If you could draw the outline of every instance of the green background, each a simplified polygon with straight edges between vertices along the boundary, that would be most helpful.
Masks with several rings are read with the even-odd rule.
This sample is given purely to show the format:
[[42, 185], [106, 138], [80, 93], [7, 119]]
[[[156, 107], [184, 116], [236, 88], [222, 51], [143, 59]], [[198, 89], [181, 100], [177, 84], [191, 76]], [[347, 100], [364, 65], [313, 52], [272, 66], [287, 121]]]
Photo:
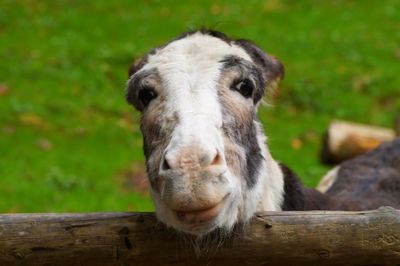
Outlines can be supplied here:
[[322, 133], [332, 119], [342, 119], [390, 127], [400, 109], [400, 11], [397, 0], [331, 1], [293, 1], [287, 0], [253, 1], [109, 1], [103, 0], [81, 1], [2, 1], [0, 8], [0, 212], [123, 211], [128, 210], [141, 211], [153, 209], [144, 184], [142, 141], [138, 126], [139, 114], [125, 103], [124, 94], [127, 70], [132, 61], [154, 47], [168, 41], [184, 31], [206, 26], [222, 31], [232, 37], [251, 39], [283, 62], [286, 69], [286, 76], [280, 87], [260, 109], [260, 117], [266, 128], [271, 152], [275, 158], [286, 163], [298, 173], [306, 185], [315, 186], [328, 167], [321, 165], [318, 158]]

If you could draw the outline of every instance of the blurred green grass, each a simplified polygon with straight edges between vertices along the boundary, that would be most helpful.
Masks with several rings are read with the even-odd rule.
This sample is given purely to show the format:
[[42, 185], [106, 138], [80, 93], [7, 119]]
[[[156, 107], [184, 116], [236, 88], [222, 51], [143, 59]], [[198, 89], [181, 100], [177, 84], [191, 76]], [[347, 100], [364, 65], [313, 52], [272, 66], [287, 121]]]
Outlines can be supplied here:
[[400, 13], [397, 0], [375, 1], [296, 1], [292, 0], [246, 1], [104, 1], [13, 1], [3, 0], [0, 4], [0, 156], [0, 212], [30, 212], [152, 210], [151, 202], [146, 194], [133, 188], [130, 179], [135, 173], [131, 169], [143, 164], [140, 133], [138, 127], [138, 114], [124, 102], [124, 88], [130, 63], [150, 49], [171, 39], [183, 31], [205, 26], [214, 28], [234, 37], [252, 39], [266, 50], [280, 58], [286, 68], [286, 76], [279, 89], [269, 101], [273, 106], [260, 106], [261, 121], [265, 124], [271, 150], [275, 158], [286, 163], [297, 172], [308, 186], [314, 186], [328, 168], [319, 164], [318, 155], [321, 135], [330, 120], [338, 118], [390, 127], [400, 108]]

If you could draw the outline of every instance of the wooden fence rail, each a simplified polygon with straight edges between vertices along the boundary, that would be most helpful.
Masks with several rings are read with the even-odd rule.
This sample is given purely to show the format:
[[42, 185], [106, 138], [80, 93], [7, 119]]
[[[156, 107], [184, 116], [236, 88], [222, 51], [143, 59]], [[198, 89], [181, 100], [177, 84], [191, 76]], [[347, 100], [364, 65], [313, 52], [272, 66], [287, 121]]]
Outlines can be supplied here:
[[0, 214], [0, 265], [242, 265], [400, 265], [400, 211], [389, 207], [383, 207], [373, 211], [351, 212], [318, 211], [306, 212], [270, 212], [260, 213], [252, 220], [243, 236], [239, 236], [218, 248], [214, 246], [200, 255], [196, 255], [188, 240], [181, 239], [173, 230], [167, 229], [150, 213], [93, 213], [71, 214]]

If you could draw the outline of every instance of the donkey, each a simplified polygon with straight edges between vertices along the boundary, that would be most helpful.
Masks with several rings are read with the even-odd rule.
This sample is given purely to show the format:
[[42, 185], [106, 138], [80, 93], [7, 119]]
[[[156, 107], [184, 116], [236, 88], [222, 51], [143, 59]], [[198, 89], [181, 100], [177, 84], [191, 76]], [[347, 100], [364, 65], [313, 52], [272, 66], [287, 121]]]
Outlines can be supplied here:
[[[382, 204], [400, 207], [400, 140], [364, 160], [342, 165], [324, 179], [324, 183], [332, 183], [325, 193], [303, 187], [296, 175], [287, 167], [273, 159], [268, 149], [262, 125], [257, 116], [257, 109], [266, 91], [273, 90], [284, 75], [284, 68], [278, 59], [266, 53], [251, 41], [240, 39], [234, 41], [222, 33], [210, 30], [200, 30], [185, 33], [162, 47], [154, 49], [130, 67], [126, 96], [128, 102], [141, 112], [141, 129], [143, 136], [143, 145], [150, 188], [158, 219], [181, 232], [201, 237], [220, 228], [228, 233], [238, 224], [245, 224], [258, 211], [323, 210], [354, 210], [378, 207]], [[373, 197], [373, 189], [379, 189], [380, 175], [368, 164], [377, 165], [379, 161], [383, 170], [390, 163], [392, 173], [385, 186], [389, 193], [378, 193], [379, 197]], [[371, 177], [366, 181], [362, 178], [364, 174]], [[384, 154], [388, 148], [392, 154]], [[346, 198], [348, 202], [342, 202], [340, 198]], [[357, 169], [358, 165], [362, 168], [358, 174]]]

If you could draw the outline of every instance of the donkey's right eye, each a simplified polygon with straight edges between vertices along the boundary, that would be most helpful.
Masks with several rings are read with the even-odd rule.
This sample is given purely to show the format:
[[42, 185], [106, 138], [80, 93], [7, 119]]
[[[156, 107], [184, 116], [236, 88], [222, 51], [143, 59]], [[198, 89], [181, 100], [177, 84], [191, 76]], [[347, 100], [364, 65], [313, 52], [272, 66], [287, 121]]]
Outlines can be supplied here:
[[143, 88], [139, 91], [138, 96], [139, 100], [143, 106], [144, 107], [146, 107], [153, 99], [157, 97], [157, 93], [153, 89], [149, 87], [144, 87], [146, 88]]
[[254, 86], [251, 80], [247, 79], [245, 79], [238, 82], [235, 82], [231, 88], [232, 89], [238, 91], [243, 97], [248, 98], [252, 95], [254, 88]]

